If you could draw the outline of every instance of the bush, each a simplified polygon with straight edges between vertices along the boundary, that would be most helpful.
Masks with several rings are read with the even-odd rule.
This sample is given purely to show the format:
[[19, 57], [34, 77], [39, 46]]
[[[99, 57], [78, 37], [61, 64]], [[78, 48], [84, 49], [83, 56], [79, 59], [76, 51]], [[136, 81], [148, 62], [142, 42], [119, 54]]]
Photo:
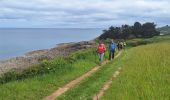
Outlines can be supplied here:
[[131, 40], [127, 42], [128, 46], [132, 46], [133, 47], [141, 45], [145, 45], [151, 43], [151, 41], [143, 39], [133, 39], [135, 40]]

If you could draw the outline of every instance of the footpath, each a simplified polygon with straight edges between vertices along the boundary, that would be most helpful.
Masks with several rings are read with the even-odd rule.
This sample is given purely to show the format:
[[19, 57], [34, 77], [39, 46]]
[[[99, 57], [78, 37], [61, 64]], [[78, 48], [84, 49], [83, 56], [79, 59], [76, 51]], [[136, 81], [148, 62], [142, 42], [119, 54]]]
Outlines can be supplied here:
[[[94, 73], [101, 67], [103, 67], [98, 65], [96, 66], [92, 69], [79, 77], [66, 84], [59, 88], [50, 95], [44, 98], [43, 100], [54, 100], [59, 96], [71, 88], [80, 83], [80, 82]], [[95, 96], [94, 96], [93, 100], [98, 100], [98, 98], [100, 98], [102, 96], [105, 89], [101, 89], [101, 91]], [[122, 52], [121, 50], [115, 57], [116, 58], [120, 56]], [[108, 63], [108, 60], [107, 60], [103, 62], [102, 65], [104, 65]], [[108, 85], [106, 81], [106, 84], [105, 83], [104, 87], [108, 87], [106, 85]], [[110, 86], [110, 81], [109, 84]]]

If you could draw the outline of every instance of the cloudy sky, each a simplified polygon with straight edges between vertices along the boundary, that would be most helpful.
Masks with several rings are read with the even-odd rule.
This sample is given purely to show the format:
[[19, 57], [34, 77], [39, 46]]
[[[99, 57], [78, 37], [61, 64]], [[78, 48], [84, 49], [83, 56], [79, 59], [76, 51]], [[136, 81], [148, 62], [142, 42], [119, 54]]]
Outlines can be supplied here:
[[48, 28], [94, 28], [107, 27], [111, 25], [117, 26], [123, 24], [132, 24], [136, 21], [139, 21], [143, 23], [148, 21], [153, 22], [154, 22], [159, 26], [170, 24], [170, 0], [0, 0], [0, 28], [6, 27], [23, 28], [39, 28], [43, 27]]

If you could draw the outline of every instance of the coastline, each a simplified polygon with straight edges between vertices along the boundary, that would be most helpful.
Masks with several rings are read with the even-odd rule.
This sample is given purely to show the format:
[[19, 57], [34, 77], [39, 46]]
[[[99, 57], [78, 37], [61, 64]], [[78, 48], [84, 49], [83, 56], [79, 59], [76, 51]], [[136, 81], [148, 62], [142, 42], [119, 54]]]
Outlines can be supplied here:
[[54, 47], [49, 49], [37, 50], [28, 52], [21, 56], [11, 58], [3, 60], [0, 60], [0, 75], [2, 75], [2, 74], [12, 70], [18, 71], [22, 71], [30, 67], [35, 64], [39, 64], [38, 63], [43, 61], [45, 60], [49, 60], [53, 59], [57, 57], [66, 56], [76, 51], [78, 51], [84, 49], [91, 48], [95, 47], [96, 44], [95, 39], [94, 40], [86, 41], [76, 42], [64, 43], [56, 44], [58, 45]]

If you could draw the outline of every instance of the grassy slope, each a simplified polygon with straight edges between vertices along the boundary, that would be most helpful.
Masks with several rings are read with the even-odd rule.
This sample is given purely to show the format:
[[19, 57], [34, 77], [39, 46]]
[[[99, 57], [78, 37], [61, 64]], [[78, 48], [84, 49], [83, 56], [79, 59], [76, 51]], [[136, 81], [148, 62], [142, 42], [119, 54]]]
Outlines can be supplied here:
[[[96, 57], [93, 53], [93, 50], [89, 50], [85, 51], [81, 51], [75, 54], [73, 54], [74, 57], [72, 58], [75, 58], [73, 62], [65, 64], [66, 65], [61, 67], [63, 68], [58, 68], [58, 70], [52, 73], [41, 75], [35, 76], [37, 77], [28, 78], [24, 80], [17, 81], [13, 81], [5, 84], [0, 84], [0, 99], [13, 100], [27, 100], [25, 99], [34, 100], [38, 100], [43, 98], [43, 97], [48, 95], [59, 87], [68, 82], [74, 79], [82, 74], [86, 72], [92, 68], [96, 65], [96, 62], [95, 62], [97, 58]], [[55, 61], [53, 62], [53, 61], [48, 63], [52, 65], [53, 66], [55, 66]]]
[[111, 88], [107, 91], [102, 99], [103, 100], [153, 100], [169, 100], [170, 98], [170, 48], [170, 44], [169, 42], [166, 42], [162, 43], [157, 43], [145, 46], [142, 46], [134, 48], [128, 51], [128, 55], [127, 56], [129, 57], [123, 67], [123, 71], [119, 77], [114, 81], [113, 82]]

